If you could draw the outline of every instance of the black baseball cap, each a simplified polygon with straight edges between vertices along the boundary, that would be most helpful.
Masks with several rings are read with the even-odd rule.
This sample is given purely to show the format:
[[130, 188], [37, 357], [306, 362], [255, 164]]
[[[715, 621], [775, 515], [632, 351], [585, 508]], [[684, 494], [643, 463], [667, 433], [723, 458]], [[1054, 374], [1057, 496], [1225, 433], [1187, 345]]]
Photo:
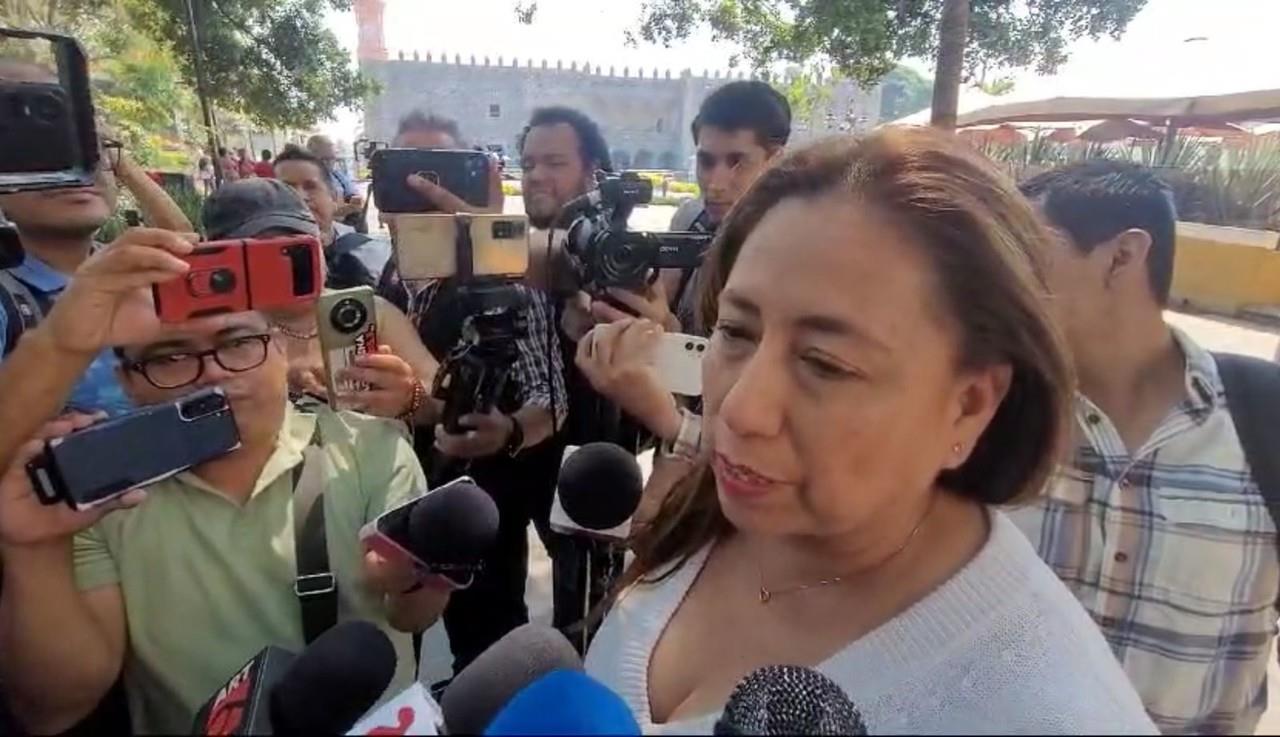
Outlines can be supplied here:
[[205, 201], [201, 217], [208, 240], [216, 240], [254, 237], [270, 229], [287, 230], [303, 235], [320, 236], [320, 231], [311, 213], [297, 193], [289, 186], [276, 179], [257, 177], [225, 183]]

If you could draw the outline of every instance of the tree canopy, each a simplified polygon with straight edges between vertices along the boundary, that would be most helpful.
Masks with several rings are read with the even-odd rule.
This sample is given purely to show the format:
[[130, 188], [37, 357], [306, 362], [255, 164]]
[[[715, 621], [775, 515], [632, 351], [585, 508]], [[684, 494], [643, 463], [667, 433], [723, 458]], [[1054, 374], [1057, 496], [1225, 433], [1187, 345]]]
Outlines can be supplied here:
[[[330, 117], [337, 108], [356, 108], [374, 88], [358, 71], [334, 35], [324, 25], [325, 10], [350, 10], [351, 0], [192, 0], [211, 98], [219, 110], [235, 112], [267, 128], [306, 129]], [[177, 71], [184, 89], [195, 89], [195, 76], [186, 0], [8, 0], [0, 3], [0, 24], [57, 31], [77, 36], [96, 62], [104, 57], [133, 56], [132, 66], [113, 70], [139, 73], [143, 66], [156, 73], [167, 64]], [[137, 101], [141, 106], [175, 104], [174, 98], [166, 96]], [[158, 90], [145, 83], [137, 90], [150, 96]]]
[[[819, 57], [866, 87], [878, 83], [904, 58], [934, 59], [937, 52], [942, 3], [937, 0], [647, 0], [640, 20], [639, 35], [647, 41], [667, 45], [687, 38], [698, 29], [709, 28], [714, 38], [736, 44], [750, 65], [760, 68], [778, 61], [804, 63]], [[981, 69], [1032, 68], [1041, 73], [1051, 73], [1067, 60], [1066, 46], [1076, 38], [1118, 37], [1147, 0], [971, 0], [964, 65], [969, 78]]]
[[[235, 110], [265, 126], [284, 128], [307, 128], [331, 116], [337, 108], [357, 108], [374, 87], [353, 67], [348, 54], [324, 25], [325, 9], [348, 10], [351, 0], [194, 0], [210, 96], [220, 108]], [[155, 41], [173, 43], [186, 81], [194, 85], [195, 75], [185, 0], [125, 0], [137, 25]]]

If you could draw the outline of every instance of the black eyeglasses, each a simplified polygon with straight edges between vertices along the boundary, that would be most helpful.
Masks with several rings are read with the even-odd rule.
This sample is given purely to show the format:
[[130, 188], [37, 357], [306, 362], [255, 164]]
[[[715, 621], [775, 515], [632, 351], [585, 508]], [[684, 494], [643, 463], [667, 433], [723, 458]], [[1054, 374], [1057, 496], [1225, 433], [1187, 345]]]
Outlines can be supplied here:
[[261, 334], [236, 338], [213, 349], [199, 352], [176, 353], [149, 358], [127, 364], [126, 368], [142, 375], [154, 386], [161, 389], [173, 389], [189, 385], [199, 380], [204, 372], [205, 358], [211, 358], [224, 370], [235, 373], [250, 371], [262, 365], [266, 361], [271, 335]]

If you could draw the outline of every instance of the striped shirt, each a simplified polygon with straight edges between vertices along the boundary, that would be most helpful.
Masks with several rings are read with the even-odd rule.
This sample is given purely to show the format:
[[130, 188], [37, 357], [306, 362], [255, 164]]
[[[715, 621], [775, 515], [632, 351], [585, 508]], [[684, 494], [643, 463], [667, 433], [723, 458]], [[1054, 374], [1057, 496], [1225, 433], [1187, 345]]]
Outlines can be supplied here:
[[1080, 437], [1071, 466], [1061, 469], [1043, 498], [1010, 514], [1048, 564], [1074, 592], [1099, 625], [1141, 696], [1155, 724], [1165, 733], [1252, 733], [1266, 707], [1267, 658], [1276, 630], [1280, 563], [1277, 559], [1276, 528], [1248, 466], [1226, 402], [1224, 389], [1212, 356], [1175, 328], [1172, 332], [1185, 355], [1186, 395], [1136, 453], [1129, 453], [1109, 417], [1085, 397], [1077, 395], [1076, 418]]

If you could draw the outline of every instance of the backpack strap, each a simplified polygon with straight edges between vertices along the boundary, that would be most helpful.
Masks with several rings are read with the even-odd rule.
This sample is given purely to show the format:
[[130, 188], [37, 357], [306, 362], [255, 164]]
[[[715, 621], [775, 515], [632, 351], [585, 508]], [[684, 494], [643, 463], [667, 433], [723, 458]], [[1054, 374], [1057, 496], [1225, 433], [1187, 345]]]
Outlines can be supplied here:
[[1253, 357], [1215, 352], [1214, 357], [1225, 389], [1230, 413], [1254, 479], [1257, 484], [1278, 531], [1276, 543], [1280, 544], [1280, 365]]
[[7, 320], [4, 350], [4, 355], [10, 353], [16, 346], [17, 341], [24, 332], [31, 329], [44, 318], [44, 310], [40, 302], [27, 285], [8, 270], [0, 270], [0, 309], [4, 310]]
[[[330, 567], [325, 526], [324, 495], [328, 465], [322, 445], [319, 416], [310, 443], [303, 449], [303, 461], [293, 468], [293, 507], [296, 567], [294, 590], [299, 601], [305, 642], [309, 644], [337, 623], [338, 607], [337, 581]], [[300, 406], [301, 411], [307, 411], [306, 407]]]

